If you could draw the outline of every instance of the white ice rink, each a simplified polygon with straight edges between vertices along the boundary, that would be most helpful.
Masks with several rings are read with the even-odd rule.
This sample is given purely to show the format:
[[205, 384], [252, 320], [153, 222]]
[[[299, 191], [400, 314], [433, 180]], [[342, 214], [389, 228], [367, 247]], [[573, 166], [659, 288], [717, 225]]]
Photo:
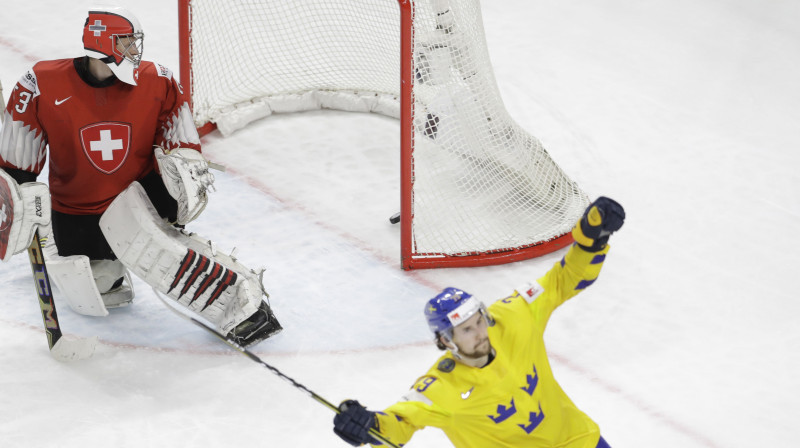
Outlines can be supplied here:
[[[561, 167], [593, 197], [605, 194], [623, 203], [629, 217], [617, 235], [599, 281], [553, 314], [546, 339], [556, 378], [577, 404], [597, 422], [613, 448], [795, 448], [800, 417], [800, 305], [797, 290], [800, 254], [800, 0], [487, 0], [482, 7], [488, 43], [499, 87], [511, 115], [542, 142]], [[204, 139], [204, 153], [230, 170], [220, 175], [208, 209], [190, 228], [228, 250], [237, 247], [240, 261], [266, 268], [266, 285], [285, 332], [255, 347], [256, 354], [332, 402], [354, 397], [375, 410], [392, 404], [437, 357], [422, 318], [422, 304], [444, 286], [458, 286], [489, 301], [544, 273], [564, 252], [506, 266], [403, 272], [399, 267], [399, 230], [386, 219], [398, 209], [398, 122], [381, 116], [333, 112], [315, 112], [267, 118], [225, 139], [214, 133]], [[102, 319], [78, 316], [55, 297], [65, 334], [100, 337], [101, 345], [92, 359], [64, 365], [50, 358], [25, 254], [0, 266], [0, 447], [347, 447], [331, 431], [332, 412], [164, 308], [145, 284], [136, 280], [137, 302]], [[90, 2], [52, 0], [8, 1], [0, 9], [0, 75], [7, 99], [15, 82], [36, 60], [81, 56], [80, 31]], [[174, 1], [140, 0], [129, 4], [145, 27], [144, 57], [178, 70], [177, 9]], [[408, 447], [451, 446], [437, 428], [419, 432]]]

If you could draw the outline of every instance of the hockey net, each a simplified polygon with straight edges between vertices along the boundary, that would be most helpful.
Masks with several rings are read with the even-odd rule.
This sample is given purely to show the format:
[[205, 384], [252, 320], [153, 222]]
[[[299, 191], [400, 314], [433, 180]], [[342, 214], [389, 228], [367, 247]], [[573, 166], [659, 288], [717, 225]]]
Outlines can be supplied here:
[[562, 248], [572, 242], [569, 232], [589, 202], [587, 196], [551, 158], [538, 139], [526, 132], [509, 116], [500, 97], [487, 51], [479, 0], [343, 0], [249, 1], [179, 0], [182, 84], [190, 89], [195, 121], [202, 134], [216, 127], [224, 135], [271, 114], [326, 108], [379, 113], [400, 119], [401, 136], [401, 263], [403, 268], [452, 267], [496, 264], [534, 257]]

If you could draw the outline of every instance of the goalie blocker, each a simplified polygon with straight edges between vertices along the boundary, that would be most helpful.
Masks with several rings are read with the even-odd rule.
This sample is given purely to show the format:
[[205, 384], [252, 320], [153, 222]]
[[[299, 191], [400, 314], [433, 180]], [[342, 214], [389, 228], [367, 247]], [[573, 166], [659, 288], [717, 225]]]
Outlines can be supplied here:
[[7, 261], [15, 254], [25, 251], [32, 240], [34, 234], [39, 227], [47, 227], [50, 223], [50, 199], [48, 187], [44, 183], [32, 182], [20, 185], [0, 167], [0, 261]]
[[263, 299], [265, 293], [259, 274], [243, 265], [230, 256], [217, 252], [209, 241], [176, 228], [160, 218], [139, 182], [134, 182], [115, 199], [100, 219], [100, 227], [110, 246], [122, 264], [158, 292], [173, 300], [182, 307], [201, 317], [242, 346], [250, 346], [273, 335], [282, 329], [267, 303]]

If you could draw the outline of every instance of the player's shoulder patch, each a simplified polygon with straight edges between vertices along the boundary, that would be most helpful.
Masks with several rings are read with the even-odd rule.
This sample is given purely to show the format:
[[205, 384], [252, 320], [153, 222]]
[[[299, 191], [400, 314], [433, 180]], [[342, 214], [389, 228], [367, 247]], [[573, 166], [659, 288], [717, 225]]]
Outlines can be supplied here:
[[538, 282], [534, 281], [528, 283], [520, 288], [517, 289], [517, 291], [528, 303], [532, 303], [536, 298], [544, 292], [544, 289]]
[[170, 79], [172, 79], [173, 75], [172, 71], [167, 67], [155, 62], [153, 62], [154, 65], [158, 76], [163, 77]]
[[456, 364], [454, 360], [449, 358], [445, 358], [440, 361], [437, 366], [437, 369], [442, 372], [447, 373], [451, 372], [455, 369]]
[[34, 93], [34, 96], [38, 96], [40, 94], [39, 90], [38, 85], [36, 74], [33, 67], [26, 71], [22, 76], [18, 82], [21, 86], [30, 91]]

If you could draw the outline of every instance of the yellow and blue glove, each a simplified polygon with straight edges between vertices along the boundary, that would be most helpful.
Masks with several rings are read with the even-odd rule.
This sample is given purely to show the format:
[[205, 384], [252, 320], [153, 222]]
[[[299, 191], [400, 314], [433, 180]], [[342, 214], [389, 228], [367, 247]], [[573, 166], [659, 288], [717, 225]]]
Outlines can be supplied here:
[[369, 411], [357, 401], [353, 400], [345, 400], [338, 406], [339, 412], [334, 419], [334, 432], [345, 441], [352, 445], [357, 447], [368, 443], [373, 444], [381, 444], [381, 442], [369, 434], [369, 429], [374, 429], [378, 430], [378, 425], [375, 416], [375, 412]]
[[591, 252], [596, 252], [602, 250], [606, 245], [611, 234], [621, 228], [624, 222], [625, 216], [625, 212], [622, 206], [615, 201], [609, 198], [601, 196], [590, 205], [576, 224], [572, 231], [572, 235], [576, 243], [585, 250]]

